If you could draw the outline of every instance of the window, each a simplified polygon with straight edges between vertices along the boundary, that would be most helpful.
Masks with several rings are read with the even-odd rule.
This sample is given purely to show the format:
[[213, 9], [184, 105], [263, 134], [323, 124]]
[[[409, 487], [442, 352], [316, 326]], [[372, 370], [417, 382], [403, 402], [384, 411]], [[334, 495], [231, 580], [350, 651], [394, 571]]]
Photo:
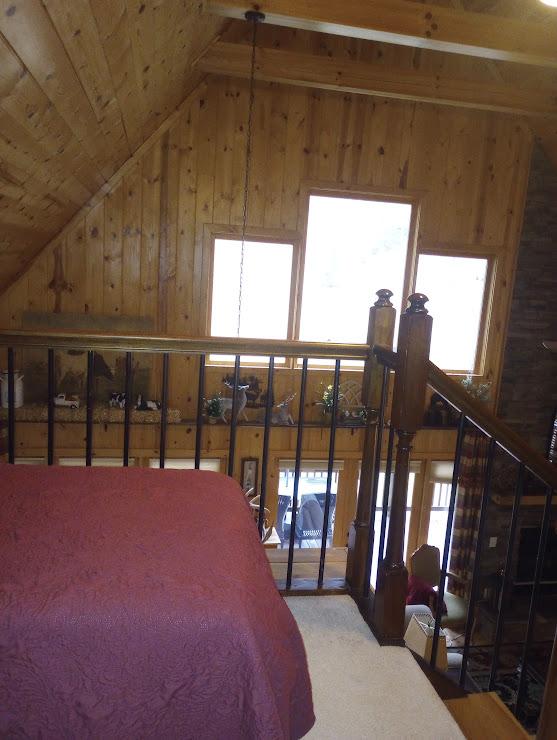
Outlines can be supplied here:
[[[236, 337], [240, 326], [239, 336], [247, 338], [292, 339], [321, 342], [365, 343], [367, 335], [369, 308], [378, 289], [387, 287], [393, 290], [399, 310], [403, 298], [413, 206], [409, 203], [356, 196], [310, 194], [309, 201], [307, 235], [303, 260], [295, 238], [287, 239], [288, 234], [260, 237], [253, 233], [245, 243], [243, 267], [241, 271], [241, 242], [235, 235], [224, 234], [220, 226], [212, 235], [212, 268], [207, 327], [210, 336]], [[230, 361], [230, 357], [214, 356], [212, 360]], [[241, 304], [239, 308], [241, 272], [242, 276]]]
[[[323, 525], [328, 469], [327, 461], [304, 461], [301, 465], [298, 489], [298, 505], [295, 542], [297, 547], [321, 547], [321, 534]], [[277, 533], [281, 541], [281, 547], [288, 547], [290, 538], [295, 467], [294, 461], [283, 460], [279, 461], [279, 492], [277, 526]], [[334, 461], [332, 477], [327, 546], [332, 546], [335, 517], [336, 501], [340, 473], [344, 467], [341, 461]]]
[[14, 461], [16, 465], [45, 465], [46, 463], [45, 458], [39, 457], [16, 457]]
[[369, 309], [377, 289], [386, 287], [392, 290], [398, 308], [402, 302], [411, 220], [412, 206], [408, 203], [348, 197], [310, 195], [299, 338], [308, 341], [351, 343], [365, 343], [367, 335]]
[[[190, 469], [195, 469], [195, 458], [165, 458], [165, 469], [177, 469], [181, 470]], [[215, 472], [221, 472], [221, 460], [217, 458], [213, 459], [206, 458], [200, 461], [200, 469]], [[153, 458], [149, 460], [149, 468], [159, 468], [160, 464], [159, 458]]]
[[[122, 458], [110, 458], [94, 457], [92, 460], [92, 467], [123, 467], [123, 463]], [[63, 466], [86, 466], [86, 461], [85, 457], [81, 458], [75, 457], [63, 457], [58, 460], [58, 465]], [[130, 457], [129, 462], [129, 466], [134, 466], [136, 461]]]
[[433, 486], [433, 495], [430, 513], [427, 543], [436, 546], [439, 550], [442, 558], [444, 549], [448, 516], [452, 483], [453, 467], [453, 462], [441, 461], [439, 462], [432, 462], [432, 473], [431, 482]]
[[[294, 248], [292, 244], [269, 241], [245, 241], [240, 319], [240, 337], [252, 338], [287, 339], [289, 334], [290, 294]], [[214, 245], [210, 331], [211, 336], [237, 337], [240, 290], [241, 240], [215, 238]]]
[[416, 284], [416, 291], [426, 294], [431, 301], [426, 305], [433, 318], [433, 325], [430, 357], [433, 363], [445, 370], [465, 372], [480, 372], [481, 357], [483, 346], [482, 328], [488, 271], [488, 260], [484, 258], [421, 254], [418, 261]]

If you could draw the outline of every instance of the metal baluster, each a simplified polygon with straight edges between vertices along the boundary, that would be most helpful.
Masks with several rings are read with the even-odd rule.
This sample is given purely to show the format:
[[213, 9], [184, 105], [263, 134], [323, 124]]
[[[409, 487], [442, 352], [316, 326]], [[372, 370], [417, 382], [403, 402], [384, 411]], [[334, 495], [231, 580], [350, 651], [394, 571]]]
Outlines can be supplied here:
[[438, 590], [434, 632], [432, 644], [431, 659], [431, 666], [435, 667], [436, 665], [438, 646], [442, 615], [442, 610], [445, 591], [445, 584], [447, 573], [454, 516], [460, 471], [462, 452], [462, 446], [464, 438], [466, 421], [466, 415], [462, 412], [460, 416], [456, 444], [450, 497], [443, 553]]
[[89, 350], [87, 354], [86, 407], [86, 466], [91, 466], [92, 462], [93, 413], [93, 386], [94, 364], [94, 359], [95, 355], [94, 351]]
[[238, 354], [235, 359], [234, 376], [233, 384], [234, 382], [230, 425], [231, 423], [230, 434], [228, 464], [228, 474], [231, 478], [234, 473], [234, 463], [236, 436], [237, 420], [238, 392], [240, 365], [240, 357]]
[[205, 354], [201, 354], [199, 360], [198, 398], [197, 407], [196, 430], [195, 455], [195, 469], [200, 470], [203, 420], [204, 397], [205, 391], [205, 366], [206, 358]]
[[295, 471], [293, 489], [292, 511], [287, 570], [286, 587], [288, 591], [291, 587], [296, 524], [297, 514], [298, 492], [301, 463], [305, 397], [307, 380], [308, 362], [308, 358], [303, 358], [302, 369], [299, 406], [299, 415], [297, 429], [296, 458], [295, 463]]
[[317, 585], [318, 589], [322, 588], [323, 582], [326, 553], [330, 508], [330, 502], [334, 461], [335, 443], [337, 423], [338, 397], [339, 390], [341, 361], [338, 358], [335, 362], [335, 369], [333, 385], [333, 401], [329, 443], [329, 449], [324, 511], [318, 580]]
[[480, 576], [482, 548], [482, 544], [489, 499], [494, 453], [496, 442], [492, 437], [489, 444], [486, 469], [484, 481], [484, 488], [482, 496], [477, 539], [469, 601], [468, 605], [463, 654], [459, 680], [461, 687], [464, 687], [471, 640], [477, 594]]
[[537, 555], [533, 587], [530, 603], [526, 635], [522, 656], [521, 668], [514, 709], [514, 714], [518, 715], [522, 705], [526, 683], [527, 666], [528, 656], [532, 641], [534, 629], [535, 616], [537, 610], [540, 586], [540, 582], [542, 578], [548, 532], [550, 523], [553, 491], [549, 486], [546, 490], [546, 495], [539, 546]]
[[380, 536], [378, 550], [378, 562], [384, 558], [387, 521], [391, 490], [392, 465], [393, 457], [395, 430], [392, 424], [389, 429], [388, 445], [387, 452], [383, 497], [382, 512], [380, 528]]
[[160, 451], [159, 466], [161, 469], [165, 467], [166, 451], [167, 423], [168, 399], [169, 358], [169, 354], [164, 352], [163, 357], [162, 382], [161, 411], [160, 440]]
[[511, 519], [504, 570], [503, 573], [503, 580], [499, 603], [499, 609], [497, 617], [494, 644], [494, 649], [490, 674], [489, 685], [489, 691], [494, 691], [499, 660], [499, 656], [505, 620], [505, 614], [507, 606], [508, 589], [509, 589], [515, 537], [525, 480], [525, 466], [521, 463], [519, 468]]
[[260, 501], [258, 517], [258, 527], [260, 536], [262, 535], [264, 522], [264, 513], [266, 497], [268, 461], [269, 443], [273, 403], [273, 387], [274, 365], [274, 356], [270, 356], [269, 361], [267, 384], [267, 394], [265, 410], [265, 422], [263, 439], [262, 462], [260, 497]]
[[129, 467], [130, 434], [131, 428], [130, 424], [132, 405], [133, 386], [132, 385], [133, 381], [132, 377], [133, 369], [133, 355], [130, 351], [126, 353], [125, 374], [124, 425], [124, 438], [123, 461], [123, 467]]
[[47, 447], [47, 464], [52, 467], [54, 460], [54, 418], [55, 408], [54, 404], [55, 386], [55, 357], [53, 349], [48, 349], [48, 366], [47, 389], [48, 396]]
[[15, 404], [14, 365], [14, 351], [11, 347], [7, 349], [8, 355], [8, 460], [10, 464], [15, 464]]
[[370, 584], [373, 554], [375, 533], [375, 517], [381, 458], [383, 431], [385, 416], [385, 410], [388, 390], [389, 372], [389, 368], [384, 365], [383, 370], [380, 406], [378, 416], [374, 455], [374, 468], [373, 472], [369, 530], [368, 543], [366, 555], [365, 574], [365, 578], [363, 592], [363, 597], [368, 598], [370, 591]]

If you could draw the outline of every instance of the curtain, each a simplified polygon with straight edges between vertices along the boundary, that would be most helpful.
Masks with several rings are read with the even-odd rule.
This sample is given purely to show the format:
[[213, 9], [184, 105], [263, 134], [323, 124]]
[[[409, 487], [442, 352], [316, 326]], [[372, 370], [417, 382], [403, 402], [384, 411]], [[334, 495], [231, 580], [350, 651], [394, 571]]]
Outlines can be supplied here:
[[481, 502], [483, 493], [489, 441], [480, 431], [470, 431], [465, 433], [463, 441], [451, 547], [448, 570], [457, 577], [449, 577], [448, 591], [462, 597], [466, 596], [471, 580], [474, 563], [474, 555], [477, 541]]

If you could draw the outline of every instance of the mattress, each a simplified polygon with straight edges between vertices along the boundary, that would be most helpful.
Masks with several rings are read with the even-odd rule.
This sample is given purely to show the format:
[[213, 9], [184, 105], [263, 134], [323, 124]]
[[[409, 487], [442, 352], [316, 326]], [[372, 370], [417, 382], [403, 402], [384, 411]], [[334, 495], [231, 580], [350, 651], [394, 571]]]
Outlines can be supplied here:
[[314, 723], [310, 683], [303, 643], [296, 624], [276, 588], [255, 525], [240, 487], [230, 478], [206, 471], [42, 467], [0, 465], [0, 736], [55, 738], [227, 738], [300, 738]]

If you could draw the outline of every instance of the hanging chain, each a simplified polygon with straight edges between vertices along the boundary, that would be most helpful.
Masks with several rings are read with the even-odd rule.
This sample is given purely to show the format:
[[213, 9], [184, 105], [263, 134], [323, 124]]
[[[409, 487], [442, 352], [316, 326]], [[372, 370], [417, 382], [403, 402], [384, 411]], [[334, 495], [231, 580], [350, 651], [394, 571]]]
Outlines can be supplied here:
[[240, 337], [244, 265], [246, 232], [247, 228], [249, 188], [252, 151], [252, 141], [253, 113], [255, 98], [255, 73], [256, 51], [257, 29], [258, 23], [265, 18], [264, 14], [254, 11], [249, 11], [245, 15], [247, 21], [252, 21], [252, 42], [248, 114], [246, 140], [245, 169], [241, 246], [239, 286], [237, 331], [237, 336]]

